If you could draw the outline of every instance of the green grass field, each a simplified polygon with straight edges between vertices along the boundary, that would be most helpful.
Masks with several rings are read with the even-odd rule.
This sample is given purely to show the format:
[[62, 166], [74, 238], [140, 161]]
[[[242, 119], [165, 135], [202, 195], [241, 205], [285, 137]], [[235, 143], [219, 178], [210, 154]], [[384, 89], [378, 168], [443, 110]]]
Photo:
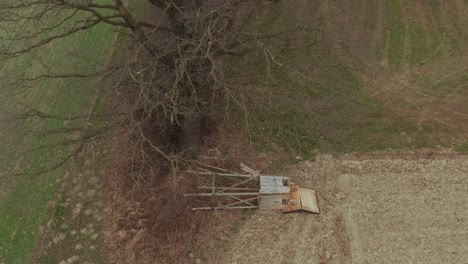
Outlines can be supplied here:
[[[4, 156], [0, 169], [4, 172], [0, 181], [2, 193], [0, 197], [0, 263], [28, 263], [36, 248], [36, 244], [40, 235], [40, 226], [45, 225], [57, 209], [50, 206], [49, 202], [54, 198], [62, 175], [67, 171], [67, 166], [62, 166], [49, 172], [38, 174], [37, 173], [48, 169], [67, 156], [73, 146], [61, 146], [53, 148], [41, 148], [53, 145], [65, 137], [59, 134], [49, 135], [35, 134], [31, 131], [43, 131], [82, 126], [81, 121], [64, 122], [64, 120], [49, 119], [42, 122], [37, 118], [29, 118], [13, 126], [3, 125], [0, 133], [2, 140], [1, 152]], [[0, 102], [2, 109], [12, 113], [22, 111], [22, 105], [31, 106], [49, 115], [70, 117], [85, 114], [92, 108], [99, 89], [101, 78], [67, 78], [41, 79], [37, 81], [23, 82], [18, 86], [20, 78], [32, 78], [46, 72], [46, 66], [50, 66], [52, 71], [59, 74], [78, 73], [90, 73], [101, 70], [108, 62], [114, 50], [113, 46], [117, 33], [115, 28], [102, 25], [81, 33], [54, 42], [23, 56], [3, 62], [1, 75], [2, 95]], [[11, 173], [25, 172], [28, 174], [11, 176]]]
[[[280, 147], [282, 157], [287, 152], [307, 158], [314, 154], [310, 151], [317, 148], [327, 152], [370, 151], [385, 149], [408, 149], [428, 147], [438, 145], [455, 147], [462, 138], [453, 141], [453, 127], [458, 125], [450, 116], [449, 111], [459, 112], [464, 109], [452, 109], [448, 97], [454, 94], [465, 95], [468, 88], [465, 82], [467, 70], [464, 66], [467, 57], [466, 46], [466, 19], [454, 13], [459, 8], [453, 3], [442, 4], [438, 1], [424, 1], [420, 3], [395, 0], [391, 1], [367, 1], [348, 7], [344, 4], [331, 4], [330, 11], [320, 11], [320, 2], [291, 1], [292, 10], [301, 10], [301, 15], [274, 8], [268, 11], [257, 24], [262, 29], [284, 29], [302, 19], [302, 23], [313, 29], [308, 32], [296, 35], [294, 40], [271, 39], [266, 41], [279, 55], [276, 59], [285, 65], [268, 68], [259, 66], [264, 64], [264, 54], [258, 50], [258, 56], [251, 56], [241, 63], [247, 63], [251, 72], [257, 74], [250, 89], [244, 91], [245, 108], [237, 110], [242, 114], [236, 121], [235, 126], [245, 126], [252, 138], [252, 142], [257, 142], [260, 150], [276, 152], [275, 148], [270, 148], [271, 142]], [[440, 106], [440, 112], [447, 111], [446, 116], [423, 117], [417, 118], [422, 112], [415, 107], [435, 109]], [[246, 108], [252, 118], [247, 124], [243, 121]], [[410, 110], [414, 116], [406, 116]], [[388, 97], [396, 102], [391, 104]]]

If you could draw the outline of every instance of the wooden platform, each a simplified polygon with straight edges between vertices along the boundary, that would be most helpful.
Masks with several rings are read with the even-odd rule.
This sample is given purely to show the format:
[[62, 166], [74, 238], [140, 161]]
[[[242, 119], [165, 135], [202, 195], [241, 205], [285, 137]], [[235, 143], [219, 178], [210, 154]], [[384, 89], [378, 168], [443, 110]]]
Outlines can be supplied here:
[[320, 211], [318, 205], [316, 194], [314, 190], [299, 187], [298, 191], [300, 195], [301, 204], [301, 208], [302, 210], [314, 213], [320, 213]]
[[242, 174], [210, 171], [198, 172], [198, 174], [212, 176], [211, 184], [197, 187], [204, 192], [185, 194], [185, 196], [192, 196], [205, 197], [210, 199], [210, 206], [196, 207], [192, 209], [196, 210], [214, 210], [239, 209], [280, 210], [285, 213], [303, 210], [313, 213], [319, 213], [319, 208], [315, 191], [310, 189], [302, 188], [290, 181], [289, 177], [279, 176], [261, 175], [252, 170], [249, 174]]
[[276, 210], [280, 209], [282, 212], [287, 213], [301, 210], [313, 213], [319, 214], [320, 212], [318, 205], [316, 194], [314, 190], [298, 187], [296, 186], [293, 191], [287, 194], [277, 195], [272, 195], [264, 196], [260, 197], [259, 206], [259, 210]]

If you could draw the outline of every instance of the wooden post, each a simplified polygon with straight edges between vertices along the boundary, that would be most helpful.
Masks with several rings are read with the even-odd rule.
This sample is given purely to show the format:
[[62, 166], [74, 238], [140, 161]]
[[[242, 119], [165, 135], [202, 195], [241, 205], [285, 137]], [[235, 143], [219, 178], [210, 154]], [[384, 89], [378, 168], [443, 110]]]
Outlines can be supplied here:
[[214, 172], [212, 175], [212, 191], [211, 206], [213, 209], [214, 211], [215, 203], [216, 186], [216, 175]]
[[256, 179], [259, 178], [253, 175], [245, 174], [225, 173], [207, 172], [193, 172], [201, 175], [210, 175], [214, 174], [225, 177], [236, 177], [245, 178]]
[[185, 197], [194, 196], [210, 197], [211, 196], [250, 196], [257, 196], [261, 194], [258, 192], [249, 192], [231, 193], [226, 193], [222, 192], [224, 193], [215, 193], [214, 195], [211, 193], [194, 193], [184, 194]]
[[[258, 191], [258, 188], [250, 188], [244, 187], [246, 188], [228, 187], [224, 187], [224, 186], [222, 187], [216, 187], [217, 192], [234, 191]], [[199, 189], [206, 190], [211, 190], [212, 188], [213, 187], [205, 186], [201, 186], [197, 188]]]
[[213, 207], [215, 208], [209, 207], [198, 207], [191, 209], [194, 210], [221, 210], [238, 209], [256, 209], [259, 207], [257, 206], [235, 206], [231, 207]]

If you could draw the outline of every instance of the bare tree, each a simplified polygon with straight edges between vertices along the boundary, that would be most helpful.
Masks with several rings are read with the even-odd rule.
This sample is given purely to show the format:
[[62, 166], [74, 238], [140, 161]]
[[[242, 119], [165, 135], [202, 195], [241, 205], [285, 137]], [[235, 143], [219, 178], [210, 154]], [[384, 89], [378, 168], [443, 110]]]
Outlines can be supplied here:
[[[121, 224], [120, 229], [132, 229], [136, 222], [144, 224], [146, 239], [154, 239], [152, 254], [162, 253], [161, 244], [178, 243], [164, 234], [181, 227], [190, 228], [190, 218], [185, 215], [186, 203], [176, 191], [167, 191], [177, 177], [164, 179], [156, 176], [167, 175], [169, 171], [175, 176], [180, 165], [193, 156], [199, 146], [205, 116], [221, 116], [231, 104], [248, 114], [243, 96], [248, 94], [257, 83], [272, 83], [271, 73], [280, 69], [292, 70], [293, 63], [280, 53], [284, 48], [308, 28], [299, 21], [285, 21], [279, 28], [262, 28], [261, 23], [271, 7], [289, 10], [289, 6], [281, 1], [251, 0], [132, 0], [132, 5], [149, 4], [145, 14], [135, 12], [120, 0], [108, 1], [76, 0], [0, 0], [0, 34], [8, 41], [0, 42], [0, 61], [33, 56], [40, 65], [41, 71], [12, 75], [10, 84], [0, 89], [10, 89], [10, 94], [15, 95], [20, 91], [31, 92], [41, 83], [53, 80], [82, 79], [101, 77], [107, 81], [101, 96], [109, 101], [104, 108], [96, 112], [77, 112], [66, 114], [58, 114], [37, 106], [24, 104], [21, 113], [10, 113], [29, 124], [26, 133], [41, 140], [31, 148], [26, 148], [26, 155], [40, 156], [41, 152], [58, 153], [49, 159], [54, 161], [49, 166], [33, 169], [32, 173], [48, 172], [59, 167], [80, 153], [84, 146], [101, 139], [113, 139], [115, 135], [124, 135], [115, 152], [122, 151], [124, 155], [115, 157], [117, 174], [111, 173], [115, 191], [121, 197], [131, 197], [149, 212], [157, 212], [157, 217], [144, 216], [148, 222], [132, 218]], [[74, 72], [66, 72], [35, 52], [43, 49], [53, 53], [54, 43], [69, 39], [83, 32], [91, 31], [102, 25], [129, 36], [121, 54], [126, 58], [112, 64], [81, 68]], [[116, 201], [116, 214], [124, 217], [127, 206]], [[65, 59], [70, 63], [82, 58], [82, 54], [73, 54]], [[12, 30], [27, 24], [27, 30]], [[179, 184], [177, 188], [183, 191], [186, 186]]]
[[[268, 72], [275, 67], [288, 67], [285, 63], [279, 61], [268, 40], [274, 38], [284, 38], [294, 32], [307, 30], [304, 25], [298, 22], [280, 30], [269, 29], [263, 32], [253, 30], [266, 9], [273, 5], [287, 10], [287, 5], [279, 1], [257, 0], [154, 0], [140, 1], [149, 5], [148, 14], [133, 14], [121, 0], [105, 1], [81, 0], [40, 0], [4, 1], [0, 4], [0, 24], [9, 42], [0, 48], [0, 53], [3, 59], [25, 55], [56, 41], [104, 24], [127, 29], [135, 47], [128, 52], [128, 60], [121, 64], [104, 67], [100, 72], [91, 71], [70, 73], [58, 73], [51, 70], [36, 76], [26, 76], [23, 81], [32, 82], [46, 78], [83, 78], [109, 74], [114, 77], [120, 100], [119, 107], [112, 109], [107, 123], [97, 127], [80, 126], [32, 132], [38, 134], [73, 133], [73, 137], [67, 137], [56, 145], [82, 144], [103, 136], [115, 129], [124, 127], [133, 132], [135, 151], [143, 154], [142, 160], [151, 160], [149, 156], [156, 154], [174, 165], [184, 152], [190, 154], [200, 146], [202, 118], [219, 106], [229, 102], [241, 105], [241, 101], [237, 96], [237, 90], [242, 89], [243, 81], [232, 76], [245, 78], [240, 61], [249, 56], [263, 57], [262, 67]], [[30, 108], [22, 114], [22, 118], [74, 120], [87, 120], [91, 115], [59, 117]], [[20, 34], [11, 31], [12, 23], [16, 25], [35, 23], [36, 27]]]

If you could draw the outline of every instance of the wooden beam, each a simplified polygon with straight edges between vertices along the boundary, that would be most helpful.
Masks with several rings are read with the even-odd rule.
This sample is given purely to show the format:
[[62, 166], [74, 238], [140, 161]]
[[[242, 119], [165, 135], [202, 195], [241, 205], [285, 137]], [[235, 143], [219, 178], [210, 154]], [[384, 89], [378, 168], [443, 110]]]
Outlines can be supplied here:
[[[243, 184], [245, 184], [253, 180], [254, 179], [246, 179], [248, 180], [244, 180], [235, 184], [231, 185], [230, 188], [234, 188], [239, 186]], [[222, 192], [224, 191], [219, 191]], [[258, 190], [257, 188], [256, 190]]]
[[215, 202], [216, 186], [216, 174], [213, 174], [212, 177], [212, 191], [211, 206], [214, 207], [215, 207]]
[[[223, 192], [227, 190], [232, 190], [249, 191], [259, 191], [259, 189], [258, 188], [254, 188], [232, 187], [226, 187], [222, 186], [224, 187], [218, 187], [215, 189], [219, 192]], [[210, 190], [212, 189], [212, 187], [206, 186], [200, 186], [199, 189], [203, 189]]]
[[[215, 193], [215, 196], [251, 196], [260, 195], [260, 193], [258, 192], [246, 192], [244, 193]], [[207, 197], [214, 195], [211, 193], [191, 193], [187, 194], [184, 194], [185, 197], [192, 196], [200, 196]]]
[[237, 205], [243, 203], [249, 204], [251, 206], [255, 206], [252, 204], [248, 202], [254, 200], [258, 199], [258, 197], [253, 197], [255, 198], [250, 198], [245, 200], [239, 199], [239, 201], [237, 202], [232, 203], [222, 206], [222, 208], [226, 208], [231, 207], [234, 205]]
[[255, 209], [259, 207], [257, 206], [236, 206], [232, 207], [225, 207], [227, 208], [221, 207], [198, 207], [191, 209], [194, 210], [223, 210], [240, 209]]
[[258, 197], [257, 197], [250, 199], [243, 200], [237, 197], [233, 196], [228, 196], [231, 197], [233, 199], [240, 201], [248, 205], [254, 206], [255, 205], [251, 203], [247, 201], [251, 200], [258, 199], [260, 198]]
[[193, 172], [202, 175], [210, 175], [214, 174], [219, 176], [228, 177], [236, 177], [247, 178], [256, 179], [259, 177], [247, 174], [236, 174], [226, 173], [208, 172]]

